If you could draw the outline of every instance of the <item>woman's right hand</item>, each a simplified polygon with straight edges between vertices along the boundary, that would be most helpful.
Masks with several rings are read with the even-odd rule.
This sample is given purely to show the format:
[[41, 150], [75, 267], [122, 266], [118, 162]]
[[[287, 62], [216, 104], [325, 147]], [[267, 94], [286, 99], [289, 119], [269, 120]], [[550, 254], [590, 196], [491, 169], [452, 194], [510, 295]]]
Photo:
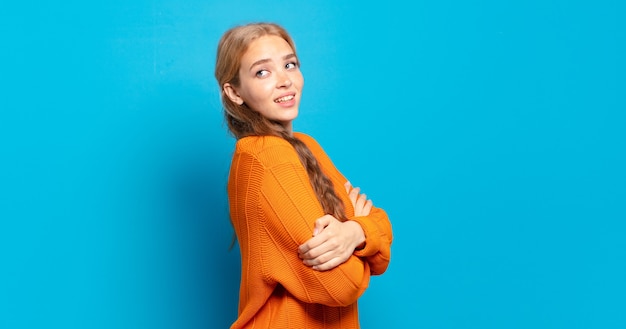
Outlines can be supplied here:
[[369, 215], [373, 205], [373, 202], [367, 198], [366, 194], [360, 194], [360, 187], [353, 188], [349, 181], [344, 184], [344, 186], [349, 196], [349, 198], [353, 206], [355, 214], [354, 215], [358, 217], [365, 216]]

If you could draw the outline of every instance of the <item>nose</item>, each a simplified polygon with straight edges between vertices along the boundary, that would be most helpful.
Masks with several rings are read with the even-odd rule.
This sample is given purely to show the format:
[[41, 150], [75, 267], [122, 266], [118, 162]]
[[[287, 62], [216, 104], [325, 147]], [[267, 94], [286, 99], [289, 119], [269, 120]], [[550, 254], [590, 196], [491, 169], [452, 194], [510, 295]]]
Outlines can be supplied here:
[[277, 87], [279, 88], [286, 87], [284, 88], [289, 88], [292, 84], [291, 78], [287, 72], [281, 71], [277, 78]]

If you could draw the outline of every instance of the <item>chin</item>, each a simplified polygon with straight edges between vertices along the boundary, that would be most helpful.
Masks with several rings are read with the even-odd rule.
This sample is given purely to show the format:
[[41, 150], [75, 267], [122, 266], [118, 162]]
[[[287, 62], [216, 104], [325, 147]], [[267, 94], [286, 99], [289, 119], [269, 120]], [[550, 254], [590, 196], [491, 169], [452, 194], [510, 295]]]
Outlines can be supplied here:
[[285, 113], [285, 115], [280, 118], [279, 117], [279, 121], [284, 122], [288, 122], [292, 121], [296, 119], [298, 115], [298, 109], [288, 112], [290, 113]]

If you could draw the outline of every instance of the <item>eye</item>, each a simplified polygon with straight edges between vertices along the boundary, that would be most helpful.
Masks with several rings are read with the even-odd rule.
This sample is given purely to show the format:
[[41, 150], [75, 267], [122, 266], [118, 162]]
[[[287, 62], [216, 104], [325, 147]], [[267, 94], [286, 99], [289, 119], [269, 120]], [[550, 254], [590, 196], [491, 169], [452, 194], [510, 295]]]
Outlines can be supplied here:
[[293, 69], [298, 67], [298, 64], [295, 62], [290, 62], [285, 65], [286, 70], [287, 69]]
[[257, 71], [255, 75], [260, 78], [263, 78], [269, 75], [269, 71], [267, 70], [261, 70]]

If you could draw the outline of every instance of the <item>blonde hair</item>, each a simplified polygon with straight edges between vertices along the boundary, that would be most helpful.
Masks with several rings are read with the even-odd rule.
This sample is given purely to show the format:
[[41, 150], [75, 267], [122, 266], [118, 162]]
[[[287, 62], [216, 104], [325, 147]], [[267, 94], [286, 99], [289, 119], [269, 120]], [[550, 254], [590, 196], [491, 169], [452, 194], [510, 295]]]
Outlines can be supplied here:
[[335, 192], [332, 182], [323, 172], [309, 148], [301, 141], [290, 134], [282, 124], [268, 119], [250, 108], [244, 103], [240, 105], [232, 101], [225, 93], [223, 86], [228, 83], [236, 87], [240, 86], [239, 73], [242, 58], [251, 42], [260, 37], [269, 35], [278, 36], [285, 40], [291, 47], [296, 55], [295, 44], [286, 30], [275, 23], [253, 23], [234, 27], [225, 32], [218, 44], [215, 71], [215, 77], [221, 89], [221, 96], [225, 118], [229, 131], [238, 139], [248, 136], [276, 136], [284, 138], [293, 146], [308, 174], [310, 182], [325, 213], [330, 214], [342, 221], [346, 220], [344, 204]]

